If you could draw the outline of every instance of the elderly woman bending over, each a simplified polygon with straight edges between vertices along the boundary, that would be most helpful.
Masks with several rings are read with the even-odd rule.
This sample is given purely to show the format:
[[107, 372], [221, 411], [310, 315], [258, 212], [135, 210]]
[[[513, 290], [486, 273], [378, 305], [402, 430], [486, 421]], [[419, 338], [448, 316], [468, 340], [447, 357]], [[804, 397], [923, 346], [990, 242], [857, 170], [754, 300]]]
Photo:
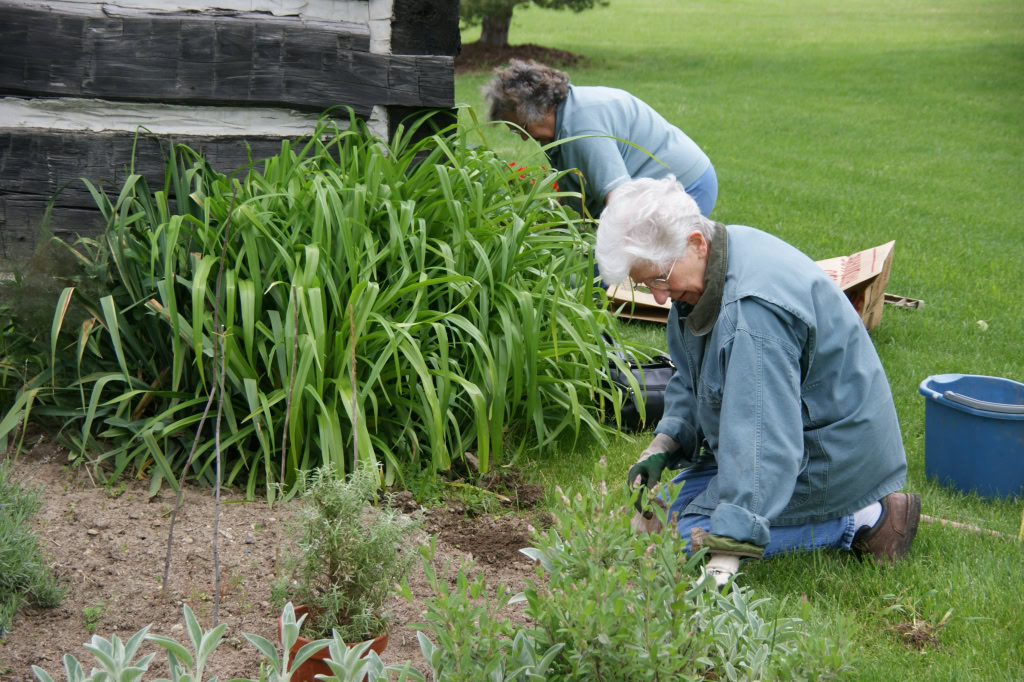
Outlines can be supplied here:
[[715, 172], [707, 155], [684, 133], [639, 99], [624, 91], [615, 88], [574, 86], [565, 72], [531, 61], [512, 60], [507, 68], [496, 70], [493, 79], [484, 89], [492, 120], [504, 120], [516, 124], [542, 145], [582, 135], [586, 136], [550, 148], [548, 152], [552, 165], [560, 170], [579, 169], [586, 184], [581, 188], [574, 174], [563, 181], [569, 191], [584, 191], [587, 209], [593, 217], [599, 216], [612, 192], [626, 181], [635, 178], [659, 178], [672, 174], [695, 200], [703, 215], [709, 215], [715, 204], [718, 188]]
[[605, 210], [598, 229], [596, 257], [604, 278], [614, 284], [628, 277], [649, 287], [659, 302], [674, 301], [667, 326], [668, 348], [678, 369], [666, 390], [665, 411], [652, 441], [628, 472], [629, 484], [656, 485], [665, 469], [684, 469], [672, 480], [683, 485], [669, 512], [677, 515], [679, 533], [709, 549], [708, 569], [722, 585], [736, 572], [740, 557], [766, 557], [780, 553], [828, 548], [854, 551], [888, 564], [907, 555], [920, 519], [920, 496], [902, 493], [907, 467], [897, 416], [884, 370], [860, 319], [836, 284], [808, 257], [782, 240], [748, 226], [718, 224], [703, 217], [694, 202], [673, 179], [641, 179], [620, 185]]

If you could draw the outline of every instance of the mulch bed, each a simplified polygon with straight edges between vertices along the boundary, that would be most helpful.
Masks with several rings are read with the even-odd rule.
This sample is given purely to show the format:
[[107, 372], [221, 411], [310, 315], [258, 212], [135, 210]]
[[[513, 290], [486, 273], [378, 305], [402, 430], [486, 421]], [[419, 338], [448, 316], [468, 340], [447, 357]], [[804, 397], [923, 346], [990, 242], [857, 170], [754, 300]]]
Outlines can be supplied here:
[[582, 56], [566, 51], [531, 44], [511, 45], [498, 47], [482, 44], [478, 41], [462, 45], [460, 54], [455, 58], [455, 74], [461, 74], [485, 71], [507, 64], [510, 59], [532, 60], [558, 68], [580, 65], [584, 60]]

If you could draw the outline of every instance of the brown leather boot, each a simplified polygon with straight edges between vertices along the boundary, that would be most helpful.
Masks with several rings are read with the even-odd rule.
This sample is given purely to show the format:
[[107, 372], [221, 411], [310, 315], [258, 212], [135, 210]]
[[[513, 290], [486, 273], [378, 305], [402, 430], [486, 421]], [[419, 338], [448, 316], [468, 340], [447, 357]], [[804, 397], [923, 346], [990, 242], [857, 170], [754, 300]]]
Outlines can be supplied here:
[[907, 555], [919, 525], [921, 509], [920, 495], [894, 492], [881, 499], [882, 511], [881, 516], [874, 526], [859, 530], [854, 538], [853, 549], [858, 556], [871, 554], [877, 562], [890, 565]]

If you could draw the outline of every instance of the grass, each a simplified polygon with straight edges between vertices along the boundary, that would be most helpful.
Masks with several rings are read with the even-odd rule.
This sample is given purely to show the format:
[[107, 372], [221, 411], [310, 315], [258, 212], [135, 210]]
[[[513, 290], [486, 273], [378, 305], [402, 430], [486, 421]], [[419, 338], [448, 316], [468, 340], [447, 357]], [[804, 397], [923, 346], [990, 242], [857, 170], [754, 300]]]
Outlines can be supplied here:
[[[881, 327], [871, 333], [892, 385], [909, 464], [908, 490], [922, 494], [924, 512], [1016, 536], [1021, 523], [1022, 500], [995, 501], [958, 493], [926, 479], [924, 472], [924, 402], [916, 387], [929, 375], [951, 372], [1001, 376], [1024, 382], [1022, 291], [1024, 287], [1024, 204], [1021, 193], [1024, 182], [1024, 6], [1014, 2], [950, 0], [846, 3], [765, 1], [663, 3], [652, 0], [615, 0], [610, 7], [575, 15], [531, 8], [517, 11], [510, 35], [512, 43], [535, 43], [585, 55], [587, 64], [570, 72], [574, 84], [621, 87], [642, 98], [684, 130], [712, 157], [721, 186], [713, 219], [756, 226], [784, 238], [818, 260], [897, 240], [889, 292], [925, 300], [927, 306], [915, 312], [886, 308]], [[789, 597], [792, 610], [806, 596], [807, 617], [836, 633], [847, 632], [858, 643], [857, 679], [890, 678], [897, 668], [902, 679], [1024, 679], [1024, 554], [1021, 544], [929, 524], [921, 527], [911, 560], [886, 571], [831, 554], [795, 556], [745, 566], [746, 580], [774, 598]], [[624, 473], [647, 437], [624, 436], [605, 449], [588, 442], [567, 443], [557, 457], [527, 463], [548, 486], [575, 484], [601, 454]], [[903, 643], [895, 625], [916, 620], [936, 628], [949, 608], [952, 620], [936, 629], [937, 644], [918, 648]], [[537, 148], [494, 130], [488, 140], [518, 161], [532, 161]], [[488, 75], [459, 76], [455, 97], [480, 109], [479, 88]], [[627, 336], [664, 347], [660, 329], [651, 325], [623, 325]]]

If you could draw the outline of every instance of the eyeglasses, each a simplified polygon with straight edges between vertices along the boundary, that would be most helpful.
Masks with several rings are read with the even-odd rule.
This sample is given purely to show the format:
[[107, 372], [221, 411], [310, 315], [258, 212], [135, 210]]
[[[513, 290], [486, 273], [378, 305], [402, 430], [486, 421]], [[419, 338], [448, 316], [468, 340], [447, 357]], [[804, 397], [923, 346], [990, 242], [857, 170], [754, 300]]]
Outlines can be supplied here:
[[662, 290], [666, 291], [672, 289], [669, 281], [677, 261], [673, 261], [672, 265], [667, 273], [662, 277], [655, 278], [639, 282], [638, 283], [643, 285], [652, 290]]

